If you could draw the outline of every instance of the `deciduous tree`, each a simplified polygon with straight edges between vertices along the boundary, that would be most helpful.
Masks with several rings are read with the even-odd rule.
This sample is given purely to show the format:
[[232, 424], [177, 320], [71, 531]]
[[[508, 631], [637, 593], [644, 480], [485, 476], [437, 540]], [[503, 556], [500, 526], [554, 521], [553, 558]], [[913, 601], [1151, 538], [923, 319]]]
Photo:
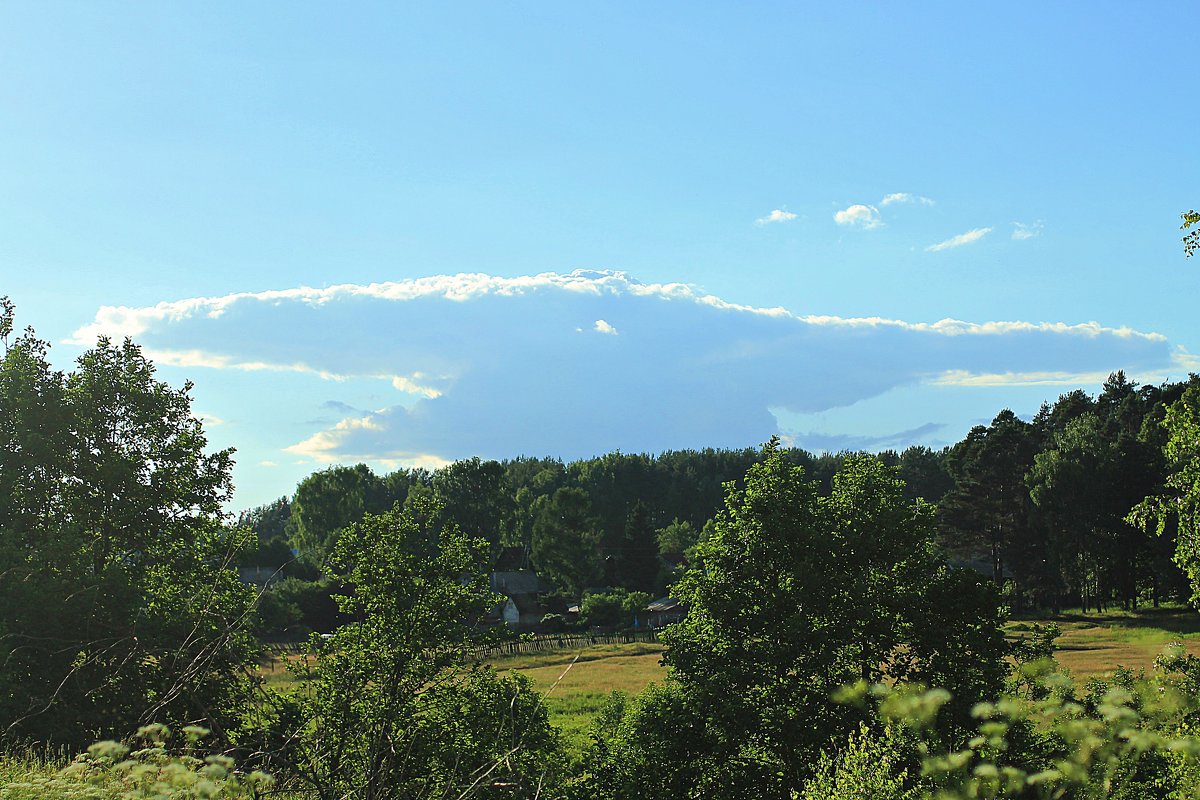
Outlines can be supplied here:
[[[29, 331], [6, 346], [0, 369], [0, 609], [0, 735], [79, 744], [103, 735], [124, 734], [151, 720], [187, 723], [201, 721], [223, 734], [244, 699], [242, 670], [254, 651], [247, 631], [253, 594], [239, 583], [233, 565], [242, 541], [223, 524], [221, 506], [231, 491], [232, 450], [209, 452], [201, 424], [191, 412], [190, 385], [179, 391], [156, 379], [154, 366], [130, 340], [118, 345], [104, 338], [78, 359], [75, 370], [64, 374], [49, 366], [46, 344]], [[6, 302], [0, 315], [0, 335], [12, 332], [12, 306]]]

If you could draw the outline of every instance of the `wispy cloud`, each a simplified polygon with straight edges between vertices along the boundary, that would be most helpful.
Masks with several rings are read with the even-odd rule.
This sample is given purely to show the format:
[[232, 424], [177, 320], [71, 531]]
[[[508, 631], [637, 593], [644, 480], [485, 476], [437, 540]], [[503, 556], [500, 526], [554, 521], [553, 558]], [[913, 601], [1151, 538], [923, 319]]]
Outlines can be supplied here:
[[[580, 271], [505, 278], [481, 274], [442, 276], [377, 284], [295, 289], [182, 300], [141, 308], [103, 308], [71, 340], [89, 345], [96, 335], [135, 335], [148, 352], [165, 354], [169, 363], [226, 372], [249, 397], [273, 394], [283, 379], [296, 388], [256, 413], [249, 405], [224, 429], [284, 426], [290, 455], [316, 462], [428, 463], [474, 455], [501, 457], [522, 453], [578, 457], [619, 449], [638, 452], [701, 446], [746, 446], [780, 432], [773, 407], [804, 415], [844, 408], [901, 387], [1026, 381], [1064, 374], [1097, 374], [1119, 368], [1142, 375], [1172, 363], [1171, 345], [1161, 335], [1095, 323], [924, 320], [794, 314], [786, 309], [737, 304], [685, 283], [640, 283], [622, 272]], [[341, 400], [323, 404], [335, 419], [313, 419], [313, 399], [329, 397], [321, 382], [336, 382]], [[620, 320], [620, 348], [607, 336], [574, 335], [573, 331], [614, 332]], [[246, 367], [251, 364], [287, 367], [284, 372]]]
[[935, 204], [934, 200], [930, 198], [905, 192], [887, 194], [881, 201], [880, 205], [885, 207], [895, 203], [917, 203], [923, 205], [931, 206]]
[[840, 225], [868, 229], [873, 229], [882, 225], [878, 209], [874, 206], [859, 204], [854, 204], [845, 209], [838, 211], [834, 215], [835, 222]]
[[787, 222], [796, 219], [798, 215], [794, 213], [779, 209], [774, 209], [767, 215], [756, 220], [756, 224], [761, 226], [772, 223]]
[[875, 451], [887, 448], [902, 448], [914, 442], [926, 439], [947, 427], [941, 423], [930, 422], [915, 428], [876, 436], [835, 433], [807, 432], [791, 432], [783, 435], [784, 442], [791, 446], [800, 447], [813, 452]]
[[934, 378], [927, 382], [937, 386], [979, 387], [1054, 386], [1078, 386], [1100, 384], [1106, 380], [1112, 370], [1101, 370], [1086, 372], [1078, 372], [1066, 370], [1052, 371], [985, 373], [973, 373], [966, 370], [950, 370]]
[[936, 252], [968, 245], [978, 241], [994, 229], [990, 227], [983, 227], [972, 230], [926, 247], [926, 251]]
[[594, 324], [594, 330], [597, 332], [608, 335], [617, 335], [618, 333], [617, 329], [609, 323], [602, 319], [597, 319]]
[[1032, 223], [1013, 222], [1014, 228], [1011, 235], [1012, 240], [1022, 241], [1030, 239], [1039, 235], [1043, 227], [1043, 223], [1039, 221]]

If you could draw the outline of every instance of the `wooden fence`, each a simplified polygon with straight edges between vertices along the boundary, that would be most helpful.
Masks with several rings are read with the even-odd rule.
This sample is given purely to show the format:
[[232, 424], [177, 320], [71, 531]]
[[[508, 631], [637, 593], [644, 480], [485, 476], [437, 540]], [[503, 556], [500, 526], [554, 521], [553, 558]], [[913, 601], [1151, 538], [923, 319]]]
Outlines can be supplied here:
[[[600, 644], [625, 644], [637, 642], [658, 642], [658, 635], [654, 629], [605, 633], [574, 632], [558, 634], [528, 634], [520, 638], [491, 645], [475, 646], [467, 651], [473, 659], [479, 660], [491, 657], [550, 651], [564, 649], [579, 649]], [[267, 644], [267, 649], [273, 656], [280, 657], [298, 655], [310, 652], [310, 644], [306, 641], [296, 642], [279, 642]]]
[[625, 644], [637, 642], [658, 642], [657, 631], [651, 630], [630, 631], [611, 633], [597, 633], [577, 632], [557, 634], [530, 634], [514, 640], [499, 643], [495, 645], [475, 647], [468, 651], [475, 659], [483, 659], [496, 656], [511, 655], [567, 649], [580, 649], [594, 645], [609, 644]]

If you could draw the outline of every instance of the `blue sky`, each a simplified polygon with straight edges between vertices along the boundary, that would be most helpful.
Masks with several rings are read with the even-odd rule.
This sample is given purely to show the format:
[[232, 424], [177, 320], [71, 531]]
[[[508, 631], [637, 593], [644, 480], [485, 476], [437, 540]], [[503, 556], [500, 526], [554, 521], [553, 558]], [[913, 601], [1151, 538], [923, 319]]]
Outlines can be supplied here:
[[238, 447], [239, 507], [289, 493], [301, 476], [329, 464], [364, 460], [381, 469], [462, 458], [754, 445], [776, 432], [809, 449], [949, 444], [1006, 405], [1024, 416], [1076, 385], [1092, 390], [1115, 368], [1144, 383], [1185, 376], [1200, 353], [1196, 265], [1182, 258], [1178, 213], [1197, 205], [1199, 112], [1188, 92], [1196, 45], [1180, 9], [1115, 3], [991, 4], [466, 4], [407, 9], [396, 4], [9, 3], [0, 8], [0, 284], [65, 367], [99, 333], [135, 336], [174, 385], [190, 378], [213, 444]]

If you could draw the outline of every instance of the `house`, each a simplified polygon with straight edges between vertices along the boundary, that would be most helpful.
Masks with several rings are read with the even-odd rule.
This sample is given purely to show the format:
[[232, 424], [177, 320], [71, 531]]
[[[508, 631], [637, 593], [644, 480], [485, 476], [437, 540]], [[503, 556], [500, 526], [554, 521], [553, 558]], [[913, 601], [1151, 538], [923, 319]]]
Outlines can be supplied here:
[[284, 569], [276, 567], [250, 566], [239, 566], [238, 571], [239, 580], [243, 583], [257, 586], [261, 588], [267, 588], [286, 577]]
[[644, 611], [644, 626], [656, 629], [682, 620], [686, 615], [686, 610], [677, 599], [669, 597], [662, 597], [648, 604]]
[[538, 599], [541, 594], [551, 590], [547, 583], [531, 569], [527, 551], [520, 547], [509, 547], [503, 549], [497, 557], [489, 581], [491, 591], [504, 597], [489, 617], [510, 627], [517, 628], [530, 628], [539, 624], [545, 612]]

